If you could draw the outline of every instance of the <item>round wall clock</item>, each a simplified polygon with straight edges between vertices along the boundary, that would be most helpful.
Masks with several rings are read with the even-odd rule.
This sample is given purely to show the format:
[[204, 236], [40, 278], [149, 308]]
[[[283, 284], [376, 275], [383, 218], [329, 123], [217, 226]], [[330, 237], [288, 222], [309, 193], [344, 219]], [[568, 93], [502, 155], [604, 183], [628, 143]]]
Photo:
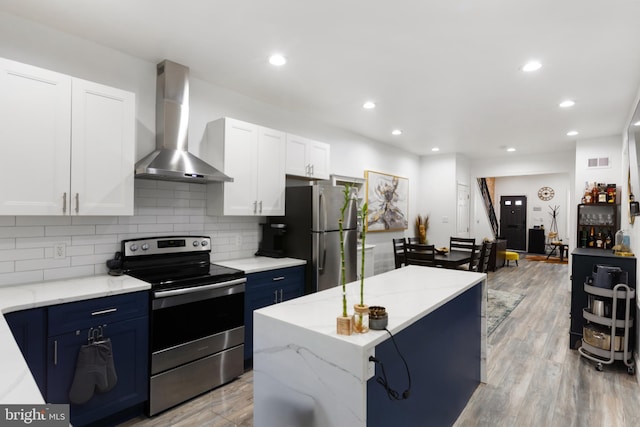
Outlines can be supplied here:
[[538, 194], [539, 199], [544, 200], [542, 201], [547, 201], [551, 200], [554, 196], [554, 191], [552, 188], [548, 187], [543, 187], [539, 189]]

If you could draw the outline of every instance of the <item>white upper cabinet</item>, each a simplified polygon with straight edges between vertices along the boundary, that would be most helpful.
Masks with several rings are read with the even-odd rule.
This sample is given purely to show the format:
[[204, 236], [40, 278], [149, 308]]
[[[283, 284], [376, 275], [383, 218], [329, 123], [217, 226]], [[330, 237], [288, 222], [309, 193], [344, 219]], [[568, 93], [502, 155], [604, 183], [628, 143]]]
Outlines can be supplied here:
[[222, 118], [207, 124], [207, 143], [201, 154], [204, 160], [223, 171], [227, 175], [233, 178], [234, 182], [208, 183], [207, 213], [211, 215], [241, 215], [245, 216], [262, 215], [284, 215], [285, 173], [285, 133], [280, 131], [229, 118]]
[[135, 143], [135, 94], [78, 79], [58, 73], [0, 58], [0, 117], [4, 117], [0, 130], [0, 142], [9, 160], [0, 169], [0, 215], [133, 215], [133, 186]]
[[310, 179], [329, 179], [330, 175], [330, 145], [328, 144], [291, 134], [287, 134], [286, 141], [286, 174], [296, 176], [304, 177]]

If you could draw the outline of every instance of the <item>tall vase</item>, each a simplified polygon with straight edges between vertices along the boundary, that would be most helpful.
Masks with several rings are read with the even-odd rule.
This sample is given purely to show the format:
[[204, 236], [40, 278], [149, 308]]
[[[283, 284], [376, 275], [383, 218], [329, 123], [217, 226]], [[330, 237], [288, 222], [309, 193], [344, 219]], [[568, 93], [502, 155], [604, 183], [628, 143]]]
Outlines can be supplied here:
[[424, 225], [420, 225], [419, 228], [419, 243], [422, 244], [426, 244], [426, 229]]

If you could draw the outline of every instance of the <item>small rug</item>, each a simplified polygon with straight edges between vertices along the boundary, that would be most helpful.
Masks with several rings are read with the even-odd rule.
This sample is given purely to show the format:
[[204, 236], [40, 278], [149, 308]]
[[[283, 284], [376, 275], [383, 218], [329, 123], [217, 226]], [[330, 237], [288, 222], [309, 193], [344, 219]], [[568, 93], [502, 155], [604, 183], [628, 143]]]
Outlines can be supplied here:
[[548, 260], [546, 255], [528, 255], [524, 258], [529, 261], [537, 261], [546, 263], [559, 264], [568, 264], [568, 259], [566, 256], [561, 262], [559, 257], [550, 256]]
[[524, 295], [504, 291], [489, 289], [488, 292], [487, 319], [487, 332], [489, 336], [501, 323], [514, 310], [524, 297]]

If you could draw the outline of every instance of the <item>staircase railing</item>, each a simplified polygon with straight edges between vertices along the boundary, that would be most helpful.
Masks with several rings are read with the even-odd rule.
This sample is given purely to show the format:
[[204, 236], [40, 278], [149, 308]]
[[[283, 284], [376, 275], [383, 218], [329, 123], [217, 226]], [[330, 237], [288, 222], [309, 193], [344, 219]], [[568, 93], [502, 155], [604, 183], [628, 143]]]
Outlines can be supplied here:
[[484, 203], [485, 208], [493, 233], [495, 240], [498, 236], [498, 222], [493, 203], [492, 202], [491, 197], [487, 183], [485, 178], [478, 178], [477, 180], [479, 187]]

